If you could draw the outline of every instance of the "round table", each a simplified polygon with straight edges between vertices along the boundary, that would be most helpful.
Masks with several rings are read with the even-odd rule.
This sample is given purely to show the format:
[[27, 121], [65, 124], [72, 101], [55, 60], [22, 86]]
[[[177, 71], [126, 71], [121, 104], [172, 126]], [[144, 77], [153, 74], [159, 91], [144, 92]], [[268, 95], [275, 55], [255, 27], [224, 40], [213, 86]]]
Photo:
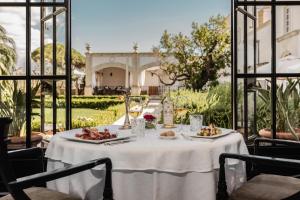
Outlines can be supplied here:
[[[66, 140], [61, 136], [70, 135], [74, 135], [82, 130], [72, 130], [55, 135], [51, 140], [46, 151], [46, 156], [48, 160], [47, 170], [49, 171], [72, 164], [76, 164], [90, 160], [105, 157], [111, 158], [113, 166], [112, 180], [115, 200], [197, 200], [201, 199], [210, 200], [214, 200], [217, 186], [219, 164], [218, 159], [221, 153], [229, 153], [248, 154], [248, 150], [241, 134], [227, 129], [221, 131], [231, 133], [218, 139], [196, 139], [190, 140], [177, 134], [177, 139], [173, 140], [161, 140], [158, 133], [165, 131], [159, 128], [156, 130], [147, 130], [144, 138], [138, 138], [134, 141], [127, 143], [114, 145], [110, 146], [102, 144], [93, 144], [83, 143]], [[90, 200], [102, 199], [104, 167], [98, 167], [88, 171], [48, 183], [48, 188], [73, 195]], [[244, 165], [243, 163], [235, 160], [228, 160], [226, 174], [229, 192], [238, 187], [246, 180]], [[118, 131], [120, 135], [130, 134], [130, 130], [122, 131], [118, 130], [119, 126], [108, 126], [107, 128], [113, 132]], [[183, 130], [185, 134], [194, 134], [189, 132], [189, 126], [184, 126]], [[178, 130], [173, 130], [178, 134]]]

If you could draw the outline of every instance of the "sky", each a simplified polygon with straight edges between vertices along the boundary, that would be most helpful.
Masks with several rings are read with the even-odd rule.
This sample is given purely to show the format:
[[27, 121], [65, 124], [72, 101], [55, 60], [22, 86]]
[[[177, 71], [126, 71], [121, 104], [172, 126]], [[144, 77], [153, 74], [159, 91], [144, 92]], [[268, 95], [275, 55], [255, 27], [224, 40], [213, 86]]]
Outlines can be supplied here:
[[181, 32], [189, 35], [191, 29], [191, 25], [193, 21], [201, 23], [206, 22], [210, 16], [221, 14], [227, 16], [230, 12], [230, 0], [72, 0], [72, 5], [73, 47], [80, 50], [81, 52], [85, 52], [85, 44], [90, 43], [93, 52], [124, 52], [132, 51], [133, 44], [137, 42], [139, 47], [139, 51], [151, 51], [153, 46], [158, 45], [163, 31], [167, 30], [171, 33], [176, 33]]
[[[138, 43], [139, 51], [151, 51], [153, 46], [157, 46], [164, 30], [168, 30], [171, 33], [179, 33], [190, 34], [192, 21], [202, 23], [207, 21], [210, 16], [221, 14], [225, 16], [229, 15], [230, 11], [230, 0], [72, 0], [72, 47], [84, 54], [86, 42], [90, 44], [93, 52], [132, 52], [134, 43]], [[0, 10], [0, 24], [5, 27], [8, 33], [16, 42], [18, 57], [18, 66], [25, 66], [25, 48], [26, 44], [25, 27], [25, 8], [2, 7]], [[39, 45], [40, 36], [39, 15], [39, 8], [32, 8], [32, 26], [31, 30], [32, 50], [36, 49]], [[52, 42], [50, 37], [46, 39], [48, 43]], [[4, 2], [8, 0], [0, 0], [0, 2]], [[10, 2], [21, 0], [9, 0]]]

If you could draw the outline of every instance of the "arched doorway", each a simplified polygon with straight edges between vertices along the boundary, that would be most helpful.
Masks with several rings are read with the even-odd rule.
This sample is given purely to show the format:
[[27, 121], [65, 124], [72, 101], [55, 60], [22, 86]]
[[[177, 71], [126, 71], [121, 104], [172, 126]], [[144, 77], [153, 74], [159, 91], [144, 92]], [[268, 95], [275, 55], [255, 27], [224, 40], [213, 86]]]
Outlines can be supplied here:
[[105, 87], [103, 86], [112, 87], [118, 87], [120, 86], [125, 87], [126, 83], [126, 70], [116, 67], [109, 67], [97, 71], [96, 74], [96, 86], [99, 87]]
[[157, 66], [153, 65], [154, 66], [148, 66], [143, 68], [145, 69], [141, 72], [140, 76], [140, 80], [142, 89], [142, 93], [146, 93], [151, 96], [155, 96], [160, 94], [162, 92], [160, 92], [164, 86], [160, 81], [160, 78], [164, 80], [166, 75], [165, 74], [160, 68], [160, 66], [156, 65]]

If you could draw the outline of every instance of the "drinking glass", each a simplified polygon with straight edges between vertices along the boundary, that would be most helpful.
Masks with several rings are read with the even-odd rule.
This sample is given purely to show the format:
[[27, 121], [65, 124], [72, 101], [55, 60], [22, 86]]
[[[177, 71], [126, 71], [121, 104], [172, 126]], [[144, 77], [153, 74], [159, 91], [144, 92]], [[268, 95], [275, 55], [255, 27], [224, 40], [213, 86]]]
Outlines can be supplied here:
[[136, 136], [140, 138], [145, 137], [145, 120], [142, 118], [133, 118], [131, 121], [131, 128], [132, 128], [131, 130], [132, 134], [138, 135]]
[[186, 106], [185, 106], [188, 100], [188, 98], [184, 96], [180, 95], [177, 95], [175, 103], [175, 109], [174, 107], [175, 115], [176, 119], [179, 118], [179, 123], [180, 123], [178, 128], [180, 133], [182, 133], [183, 129], [183, 126], [184, 120], [188, 111], [188, 107], [187, 109]]
[[129, 115], [135, 119], [142, 114], [143, 108], [143, 102], [142, 97], [130, 97], [129, 100]]
[[202, 128], [203, 122], [203, 115], [195, 114], [191, 115], [190, 116], [190, 130], [193, 131], [198, 131]]

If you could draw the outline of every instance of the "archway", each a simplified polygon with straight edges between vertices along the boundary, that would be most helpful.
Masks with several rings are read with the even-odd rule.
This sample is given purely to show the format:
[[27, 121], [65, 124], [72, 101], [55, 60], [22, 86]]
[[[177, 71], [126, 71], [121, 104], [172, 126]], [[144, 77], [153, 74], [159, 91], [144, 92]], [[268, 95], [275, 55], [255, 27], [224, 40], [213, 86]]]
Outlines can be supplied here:
[[107, 67], [109, 68], [104, 68], [97, 71], [96, 70], [95, 76], [96, 74], [96, 86], [99, 87], [106, 87], [104, 86], [111, 87], [120, 87], [118, 86], [125, 87], [126, 85], [126, 70], [116, 67]]
[[160, 78], [164, 80], [167, 76], [160, 68], [160, 66], [153, 63], [152, 65], [147, 65], [147, 67], [143, 67], [144, 70], [140, 72], [140, 83], [142, 91], [142, 93], [147, 94], [151, 96], [159, 95], [164, 88], [164, 85], [161, 83]]

